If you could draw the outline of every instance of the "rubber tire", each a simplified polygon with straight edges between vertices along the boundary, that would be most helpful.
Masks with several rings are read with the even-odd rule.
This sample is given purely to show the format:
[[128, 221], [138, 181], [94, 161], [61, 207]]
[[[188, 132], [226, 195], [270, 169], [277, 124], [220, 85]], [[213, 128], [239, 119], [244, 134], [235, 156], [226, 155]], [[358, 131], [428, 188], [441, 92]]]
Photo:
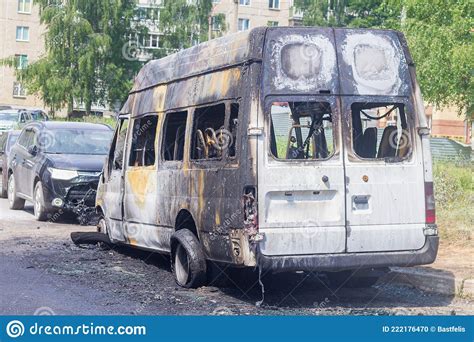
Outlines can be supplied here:
[[377, 282], [380, 277], [378, 276], [353, 276], [354, 271], [348, 270], [349, 271], [333, 272], [327, 273], [331, 288], [368, 288], [372, 286]]
[[[45, 208], [44, 199], [44, 194], [43, 187], [41, 181], [38, 181], [35, 186], [33, 194], [34, 215], [35, 215], [35, 220], [44, 222], [48, 219], [48, 215], [50, 212]], [[38, 198], [37, 199], [37, 194], [40, 194], [39, 202], [37, 202]]]
[[[9, 208], [12, 210], [23, 210], [25, 205], [25, 200], [21, 198], [18, 197], [16, 193], [16, 184], [15, 179], [13, 173], [8, 179], [8, 192]], [[13, 187], [13, 189], [10, 188]]]
[[[201, 244], [195, 235], [189, 229], [180, 229], [171, 236], [171, 267], [176, 283], [180, 286], [186, 288], [197, 288], [205, 285], [207, 278], [207, 267], [205, 254]], [[180, 279], [180, 266], [176, 265], [176, 261], [185, 257], [186, 259], [187, 268], [185, 272], [186, 279]]]

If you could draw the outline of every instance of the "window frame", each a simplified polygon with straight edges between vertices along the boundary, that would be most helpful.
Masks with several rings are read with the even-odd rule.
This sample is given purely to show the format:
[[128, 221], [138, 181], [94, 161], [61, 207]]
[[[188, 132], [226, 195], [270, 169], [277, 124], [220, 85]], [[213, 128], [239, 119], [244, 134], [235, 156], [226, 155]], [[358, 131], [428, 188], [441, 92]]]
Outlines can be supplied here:
[[[122, 172], [125, 168], [124, 161], [126, 159], [127, 153], [128, 137], [128, 133], [130, 125], [130, 117], [126, 116], [118, 117], [118, 123], [115, 130], [114, 136], [112, 140], [108, 158], [108, 167], [109, 176], [112, 171]], [[122, 127], [125, 122], [127, 122], [127, 126], [125, 136], [123, 147], [123, 155], [121, 168], [115, 168], [116, 153], [118, 140]]]
[[[241, 32], [246, 31], [250, 29], [250, 19], [248, 18], [238, 18], [238, 24], [237, 22], [238, 27], [238, 31]], [[246, 22], [247, 24], [245, 29], [241, 29], [240, 24], [242, 22]]]
[[[344, 109], [346, 115], [351, 119], [347, 121], [347, 132], [350, 142], [349, 147], [347, 145], [349, 162], [366, 163], [382, 163], [386, 164], [409, 163], [413, 161], [416, 142], [415, 138], [416, 124], [415, 111], [409, 100], [405, 98], [379, 97], [361, 98], [357, 97], [345, 102]], [[356, 151], [352, 132], [353, 128], [352, 105], [363, 103], [385, 104], [389, 105], [393, 104], [404, 105], [404, 110], [405, 118], [407, 125], [408, 133], [408, 137], [410, 141], [409, 151], [405, 157], [398, 159], [390, 160], [394, 157], [370, 158], [365, 158], [360, 156]], [[378, 153], [378, 148], [376, 151], [376, 156]]]
[[[188, 141], [188, 133], [190, 117], [194, 113], [190, 108], [184, 108], [177, 110], [170, 110], [165, 112], [163, 117], [161, 126], [160, 130], [161, 137], [159, 138], [160, 142], [160, 147], [159, 145], [160, 152], [159, 154], [161, 163], [172, 163], [180, 165], [189, 159], [188, 148], [187, 149]], [[184, 132], [185, 132], [184, 138], [183, 151], [183, 158], [178, 160], [173, 159], [169, 160], [165, 158], [165, 153], [166, 141], [168, 129], [168, 118], [172, 115], [178, 113], [182, 113], [186, 111], [186, 120]]]
[[[269, 4], [268, 8], [271, 10], [280, 10], [280, 6], [281, 6], [280, 0], [269, 0]], [[276, 3], [279, 6], [275, 6]]]
[[12, 96], [15, 98], [26, 98], [27, 96], [27, 92], [26, 88], [23, 87], [22, 83], [18, 81], [14, 81], [13, 84], [13, 92]]
[[[241, 141], [239, 138], [241, 134], [242, 126], [242, 103], [237, 98], [232, 100], [224, 100], [211, 103], [204, 105], [196, 106], [191, 114], [190, 137], [188, 152], [190, 162], [197, 164], [210, 163], [214, 165], [221, 163], [222, 164], [235, 164], [238, 160], [240, 156], [240, 147]], [[237, 115], [238, 120], [236, 135], [236, 139], [233, 141], [235, 153], [232, 157], [229, 153], [229, 148], [226, 148], [226, 152], [220, 158], [196, 159], [192, 158], [195, 141], [194, 140], [194, 131], [196, 122], [195, 120], [196, 110], [202, 108], [218, 106], [223, 104], [225, 106], [224, 125], [224, 129], [230, 132], [230, 121], [232, 113], [232, 106], [237, 104], [238, 108]]]
[[[17, 13], [22, 14], [31, 14], [32, 12], [32, 0], [18, 0]], [[28, 6], [28, 11], [27, 9]]]
[[[155, 113], [147, 113], [142, 115], [135, 117], [130, 118], [126, 141], [128, 142], [129, 149], [127, 155], [127, 159], [123, 166], [129, 169], [145, 168], [156, 167], [158, 162], [157, 147], [158, 149], [157, 139], [159, 131], [158, 127], [160, 123], [159, 114]], [[136, 123], [151, 117], [156, 119], [156, 127], [155, 127], [153, 143], [154, 149], [154, 160], [153, 164], [135, 165], [131, 164], [132, 160], [133, 150], [134, 145], [135, 125]], [[144, 149], [145, 153], [147, 151]]]
[[[20, 26], [16, 26], [16, 41], [19, 42], [29, 42], [30, 40], [29, 30], [29, 26], [25, 26], [19, 25]], [[20, 39], [19, 36], [19, 32], [21, 32]], [[25, 39], [25, 31], [27, 36]]]

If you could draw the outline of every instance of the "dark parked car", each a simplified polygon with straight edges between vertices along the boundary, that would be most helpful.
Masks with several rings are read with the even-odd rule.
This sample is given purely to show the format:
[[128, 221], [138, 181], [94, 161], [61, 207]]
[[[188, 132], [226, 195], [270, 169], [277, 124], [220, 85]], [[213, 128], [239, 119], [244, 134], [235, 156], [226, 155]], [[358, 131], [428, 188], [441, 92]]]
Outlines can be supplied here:
[[7, 197], [8, 167], [9, 155], [12, 147], [16, 141], [21, 131], [17, 130], [11, 131], [6, 132], [0, 136], [0, 197], [5, 198]]
[[34, 213], [37, 220], [44, 221], [53, 213], [60, 210], [72, 212], [82, 218], [89, 209], [93, 211], [97, 186], [105, 158], [108, 153], [113, 132], [109, 126], [100, 124], [44, 121], [30, 123], [24, 127], [18, 140], [12, 149], [9, 168], [8, 193], [10, 208], [17, 210], [22, 209], [26, 200], [34, 203]]

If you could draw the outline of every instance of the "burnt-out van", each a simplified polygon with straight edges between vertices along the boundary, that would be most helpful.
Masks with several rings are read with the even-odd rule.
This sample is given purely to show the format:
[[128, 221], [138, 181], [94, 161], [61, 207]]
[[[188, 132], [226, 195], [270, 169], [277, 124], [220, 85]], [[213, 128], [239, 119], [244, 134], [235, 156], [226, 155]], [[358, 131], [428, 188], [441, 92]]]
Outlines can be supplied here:
[[213, 40], [146, 64], [140, 72], [121, 112], [109, 156], [98, 191], [96, 206], [102, 218], [98, 227], [115, 243], [126, 244], [171, 255], [172, 269], [178, 284], [185, 287], [195, 287], [206, 283], [206, 272], [210, 264], [228, 264], [238, 267], [253, 267], [272, 272], [301, 271], [323, 271], [335, 278], [371, 269], [426, 264], [434, 262], [438, 247], [428, 126], [412, 60], [403, 35], [397, 31], [323, 28], [278, 28], [259, 28]]

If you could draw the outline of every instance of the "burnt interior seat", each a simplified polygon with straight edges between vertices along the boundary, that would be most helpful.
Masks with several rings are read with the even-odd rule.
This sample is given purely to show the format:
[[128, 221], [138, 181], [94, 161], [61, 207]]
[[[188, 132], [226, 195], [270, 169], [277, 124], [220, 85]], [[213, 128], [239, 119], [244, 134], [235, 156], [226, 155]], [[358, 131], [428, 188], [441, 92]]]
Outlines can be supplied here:
[[377, 155], [377, 158], [382, 158], [395, 157], [397, 152], [397, 147], [398, 135], [396, 126], [387, 126], [384, 130], [382, 136], [379, 148]]
[[361, 142], [359, 151], [359, 155], [364, 158], [375, 158], [377, 149], [377, 128], [375, 127], [369, 127], [367, 128], [366, 128], [361, 138]]

